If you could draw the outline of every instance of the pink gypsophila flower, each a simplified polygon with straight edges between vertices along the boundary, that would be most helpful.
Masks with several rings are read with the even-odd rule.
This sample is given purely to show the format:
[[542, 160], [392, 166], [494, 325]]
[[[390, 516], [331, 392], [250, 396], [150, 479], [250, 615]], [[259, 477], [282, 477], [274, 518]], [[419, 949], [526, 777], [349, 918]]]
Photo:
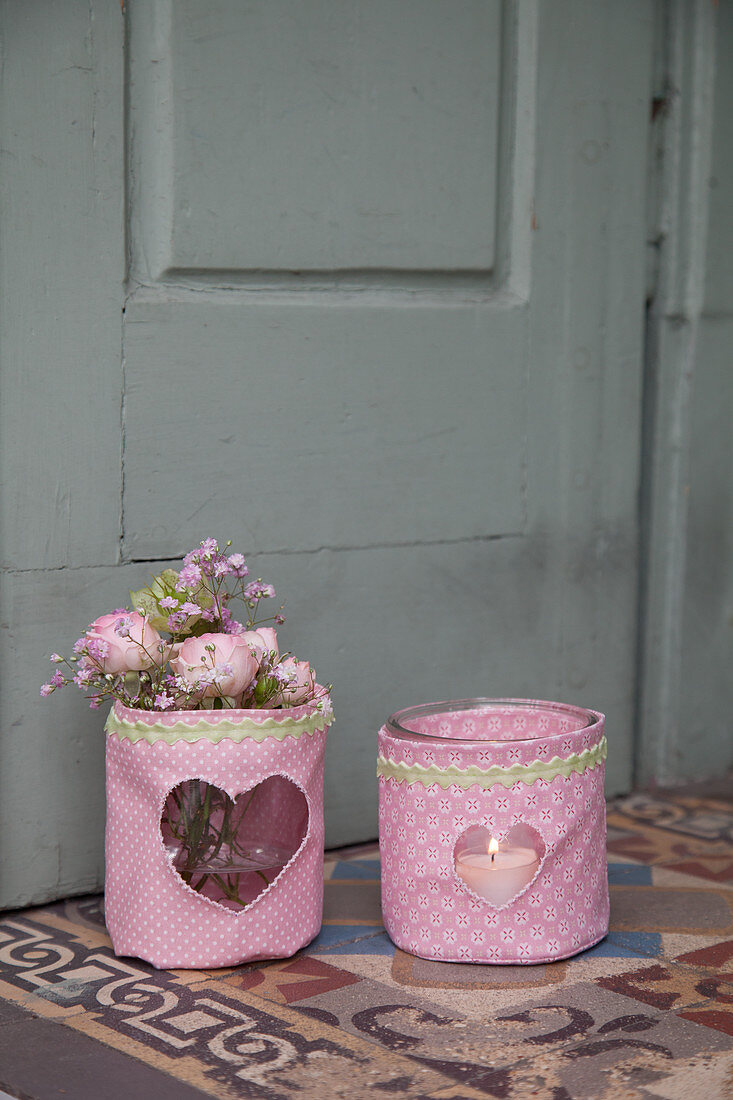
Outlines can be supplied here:
[[191, 601], [186, 601], [181, 606], [179, 610], [184, 616], [189, 617], [196, 615], [200, 616], [202, 610], [199, 605]]
[[255, 600], [263, 598], [271, 598], [276, 596], [274, 587], [266, 583], [259, 579], [252, 582], [245, 587], [243, 593], [245, 600]]
[[200, 586], [202, 578], [201, 568], [197, 565], [196, 564], [185, 565], [178, 575], [178, 580], [175, 586], [177, 591], [182, 591], [186, 589], [195, 589]]
[[132, 618], [126, 614], [118, 620], [114, 627], [116, 635], [120, 637], [128, 637], [130, 632], [130, 628], [132, 624]]
[[229, 556], [228, 561], [231, 570], [234, 575], [241, 578], [247, 576], [249, 571], [246, 565], [245, 557], [240, 553], [236, 553]]
[[109, 643], [100, 638], [91, 637], [87, 634], [86, 645], [86, 650], [90, 658], [100, 663], [102, 662], [109, 652]]

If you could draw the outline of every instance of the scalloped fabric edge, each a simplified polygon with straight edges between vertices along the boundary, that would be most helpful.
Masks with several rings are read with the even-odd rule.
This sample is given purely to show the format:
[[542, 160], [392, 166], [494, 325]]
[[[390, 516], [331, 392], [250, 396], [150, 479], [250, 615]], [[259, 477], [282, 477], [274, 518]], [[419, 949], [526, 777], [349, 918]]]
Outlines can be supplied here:
[[151, 743], [163, 742], [170, 744], [203, 740], [215, 743], [225, 740], [240, 742], [247, 740], [261, 742], [268, 738], [283, 740], [289, 735], [297, 739], [304, 734], [312, 734], [317, 730], [326, 729], [333, 721], [333, 713], [326, 715], [320, 712], [298, 719], [286, 719], [280, 722], [270, 717], [259, 723], [246, 719], [237, 721], [222, 719], [213, 724], [203, 718], [194, 725], [179, 723], [164, 725], [159, 723], [133, 722], [117, 717], [112, 709], [105, 724], [106, 733], [134, 743], [142, 740]]
[[605, 761], [607, 754], [607, 743], [605, 735], [596, 745], [565, 758], [555, 757], [548, 761], [536, 760], [529, 764], [515, 764], [505, 769], [497, 765], [484, 770], [474, 765], [464, 769], [452, 764], [443, 769], [435, 766], [425, 767], [419, 764], [410, 765], [390, 760], [380, 755], [377, 764], [377, 776], [413, 785], [419, 783], [426, 787], [436, 784], [445, 789], [454, 785], [464, 789], [477, 785], [485, 790], [499, 783], [508, 788], [521, 783], [531, 785], [539, 779], [552, 779], [559, 775], [581, 774]]

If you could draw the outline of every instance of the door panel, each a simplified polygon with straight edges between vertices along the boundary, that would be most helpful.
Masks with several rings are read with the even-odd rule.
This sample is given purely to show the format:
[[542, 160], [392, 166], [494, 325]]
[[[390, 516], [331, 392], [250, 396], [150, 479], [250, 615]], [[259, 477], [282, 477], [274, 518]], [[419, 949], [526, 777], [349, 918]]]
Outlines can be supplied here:
[[[409, 543], [518, 533], [523, 528], [523, 474], [526, 433], [522, 332], [525, 309], [492, 310], [467, 304], [448, 309], [385, 303], [368, 307], [338, 300], [295, 303], [209, 302], [203, 294], [199, 300], [159, 305], [140, 300], [129, 306], [126, 339], [126, 550], [134, 557], [175, 556], [190, 538], [193, 520], [199, 529], [220, 529], [224, 512], [233, 515], [246, 545], [254, 552]], [[180, 430], [183, 410], [195, 410], [198, 420], [193, 455], [190, 430]]]
[[[166, 210], [149, 213], [163, 271], [327, 271], [343, 269], [487, 270], [493, 267], [500, 84], [500, 3], [496, 0], [404, 0], [399, 5], [386, 0], [320, 0], [306, 4], [220, 0], [202, 5], [194, 0], [157, 0], [132, 6], [132, 116], [148, 135], [140, 147], [141, 203], [146, 204], [152, 179], [167, 198]], [[154, 90], [164, 79], [165, 89], [156, 102]]]

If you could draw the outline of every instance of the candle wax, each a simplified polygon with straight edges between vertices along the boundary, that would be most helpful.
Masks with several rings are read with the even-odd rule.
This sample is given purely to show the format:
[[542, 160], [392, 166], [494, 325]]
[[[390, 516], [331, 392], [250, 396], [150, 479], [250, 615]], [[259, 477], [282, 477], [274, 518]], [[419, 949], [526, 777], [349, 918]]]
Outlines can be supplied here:
[[500, 906], [511, 900], [532, 880], [539, 867], [539, 857], [533, 849], [521, 847], [501, 849], [493, 854], [472, 851], [468, 851], [457, 854], [455, 866], [457, 874], [474, 892], [493, 904]]

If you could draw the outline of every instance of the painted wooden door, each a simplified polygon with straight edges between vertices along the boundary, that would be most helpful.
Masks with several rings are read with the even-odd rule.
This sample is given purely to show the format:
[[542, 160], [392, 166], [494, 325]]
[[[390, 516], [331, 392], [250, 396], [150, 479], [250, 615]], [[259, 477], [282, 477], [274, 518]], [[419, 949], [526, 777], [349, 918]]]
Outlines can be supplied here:
[[[579, 0], [306, 0], [132, 0], [123, 16], [114, 3], [43, 3], [5, 5], [6, 75], [27, 93], [4, 104], [6, 240], [24, 260], [1, 275], [6, 347], [23, 416], [7, 416], [6, 452], [11, 487], [3, 500], [7, 603], [14, 647], [34, 657], [71, 643], [88, 619], [125, 599], [127, 588], [207, 534], [232, 538], [288, 602], [284, 641], [333, 683], [337, 719], [329, 749], [326, 809], [330, 845], [376, 836], [375, 730], [392, 710], [420, 701], [471, 695], [538, 696], [590, 704], [608, 713], [610, 790], [627, 789], [631, 778], [637, 608], [637, 511], [645, 291], [645, 212], [654, 8], [647, 0], [587, 4]], [[93, 887], [101, 877], [101, 722], [72, 698], [31, 704], [39, 665], [10, 685], [0, 790], [9, 823], [5, 903]]]

